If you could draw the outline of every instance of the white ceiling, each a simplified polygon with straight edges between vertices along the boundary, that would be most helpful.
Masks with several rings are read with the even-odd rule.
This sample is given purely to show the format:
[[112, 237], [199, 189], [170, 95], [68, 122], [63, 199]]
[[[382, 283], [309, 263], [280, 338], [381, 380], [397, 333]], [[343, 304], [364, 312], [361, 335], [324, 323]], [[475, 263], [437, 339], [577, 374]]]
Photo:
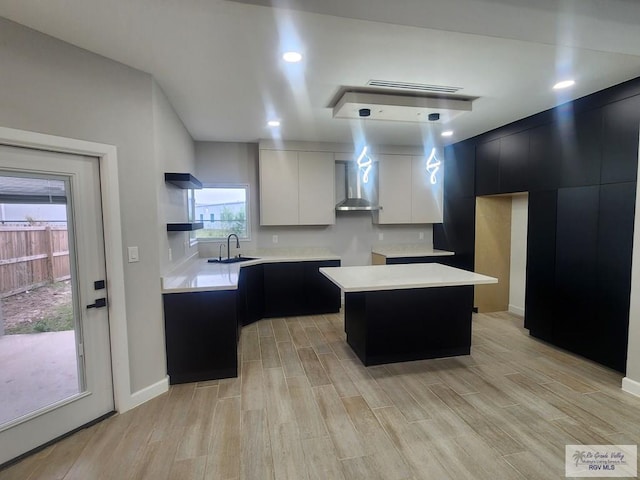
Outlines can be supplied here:
[[[640, 75], [640, 0], [290, 0], [290, 9], [268, 7], [269, 0], [0, 0], [1, 16], [154, 75], [195, 140], [252, 142], [273, 136], [265, 121], [274, 116], [283, 122], [276, 134], [285, 140], [348, 142], [362, 133], [370, 143], [417, 145], [429, 138], [452, 143]], [[373, 79], [463, 87], [458, 94], [475, 98], [472, 112], [453, 117], [448, 125], [332, 118], [332, 103], [343, 87], [362, 87]], [[305, 54], [302, 64], [287, 65], [279, 58], [282, 50], [299, 49]], [[576, 87], [560, 94], [550, 90], [556, 79], [575, 77]], [[441, 129], [454, 129], [454, 137], [440, 139]]]

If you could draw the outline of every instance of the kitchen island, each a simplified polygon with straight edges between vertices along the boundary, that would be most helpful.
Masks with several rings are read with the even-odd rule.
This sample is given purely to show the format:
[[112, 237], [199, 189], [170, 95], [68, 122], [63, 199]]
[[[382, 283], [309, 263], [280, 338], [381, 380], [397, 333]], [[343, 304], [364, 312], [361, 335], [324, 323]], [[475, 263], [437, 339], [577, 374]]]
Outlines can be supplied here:
[[497, 283], [496, 278], [436, 263], [427, 264], [380, 265], [349, 267], [323, 267], [319, 271], [343, 290], [345, 299], [345, 327], [347, 342], [365, 366], [387, 363], [470, 354], [471, 341], [471, 325], [473, 302], [473, 285]]

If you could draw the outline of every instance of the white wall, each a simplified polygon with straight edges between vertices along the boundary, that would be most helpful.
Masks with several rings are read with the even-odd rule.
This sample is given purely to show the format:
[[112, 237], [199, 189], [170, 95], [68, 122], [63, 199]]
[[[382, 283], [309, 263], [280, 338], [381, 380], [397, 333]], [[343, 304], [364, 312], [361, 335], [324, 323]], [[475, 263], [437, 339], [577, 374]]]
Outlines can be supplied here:
[[510, 269], [509, 304], [509, 311], [518, 315], [524, 316], [526, 277], [527, 230], [528, 210], [528, 194], [520, 194], [512, 196], [511, 225], [511, 246]]
[[[627, 361], [626, 376], [623, 380], [622, 387], [625, 390], [640, 396], [640, 289], [640, 192], [636, 192], [636, 200], [634, 230], [634, 248], [632, 261], [630, 311], [628, 341]], [[638, 184], [640, 184], [640, 167], [638, 170]]]
[[[372, 224], [372, 214], [365, 212], [338, 212], [335, 225], [326, 226], [264, 227], [259, 226], [258, 144], [241, 143], [195, 142], [196, 176], [205, 184], [241, 183], [250, 185], [251, 204], [250, 209], [252, 236], [251, 241], [242, 243], [242, 248], [246, 251], [266, 248], [293, 247], [325, 247], [341, 257], [343, 265], [356, 265], [371, 264], [371, 247], [376, 244], [421, 243], [432, 246], [432, 225], [417, 225], [413, 226], [399, 225], [380, 226]], [[218, 244], [200, 245], [200, 256], [218, 256]], [[278, 243], [274, 244], [272, 240], [273, 235], [278, 235]], [[419, 240], [419, 232], [424, 233], [424, 240]], [[383, 234], [383, 240], [379, 241], [379, 234]]]
[[[171, 119], [166, 119], [165, 105], [158, 94], [154, 100], [153, 81], [150, 75], [125, 66], [4, 19], [0, 18], [0, 126], [38, 132], [113, 145], [117, 147], [123, 245], [139, 247], [140, 262], [129, 264], [122, 258], [125, 277], [127, 325], [129, 343], [131, 390], [136, 392], [166, 379], [166, 369], [160, 285], [159, 247], [160, 227], [167, 220], [159, 218], [159, 188], [164, 187], [156, 157], [155, 124], [166, 125], [159, 130], [163, 136], [173, 129]], [[162, 138], [158, 144], [167, 146], [174, 141]]]
[[[164, 93], [157, 83], [153, 80], [153, 109], [154, 131], [154, 146], [157, 163], [157, 174], [155, 180], [159, 183], [158, 196], [158, 216], [160, 220], [157, 226], [157, 235], [160, 242], [159, 251], [160, 270], [162, 274], [169, 272], [192, 255], [197, 254], [197, 246], [190, 247], [190, 232], [166, 232], [166, 222], [187, 222], [187, 191], [166, 183], [164, 179], [164, 172], [192, 173], [195, 171], [194, 150], [194, 141], [166, 97]], [[169, 260], [169, 249], [171, 249], [172, 260]]]

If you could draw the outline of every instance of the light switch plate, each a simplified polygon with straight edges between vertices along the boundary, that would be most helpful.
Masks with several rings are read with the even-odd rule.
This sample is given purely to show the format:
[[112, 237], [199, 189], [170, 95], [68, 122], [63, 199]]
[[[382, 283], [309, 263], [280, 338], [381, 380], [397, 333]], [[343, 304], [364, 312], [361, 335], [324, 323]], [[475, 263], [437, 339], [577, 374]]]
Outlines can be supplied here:
[[137, 246], [131, 246], [129, 247], [128, 248], [128, 262], [130, 263], [139, 262], [139, 250]]
[[379, 241], [383, 241], [384, 239], [384, 234], [381, 232], [379, 232], [378, 235], [378, 239]]
[[278, 235], [273, 235], [272, 238], [272, 243], [277, 244], [278, 242]]
[[424, 232], [419, 232], [419, 239], [422, 240], [424, 239]]

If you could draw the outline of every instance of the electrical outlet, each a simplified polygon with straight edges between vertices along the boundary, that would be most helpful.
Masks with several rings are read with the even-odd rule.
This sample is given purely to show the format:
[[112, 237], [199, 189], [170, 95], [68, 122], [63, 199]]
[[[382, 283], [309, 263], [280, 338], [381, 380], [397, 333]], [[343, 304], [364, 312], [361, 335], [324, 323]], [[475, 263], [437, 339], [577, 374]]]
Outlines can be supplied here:
[[272, 238], [272, 243], [277, 244], [278, 242], [278, 235], [273, 235]]
[[384, 239], [384, 234], [381, 232], [379, 232], [378, 235], [378, 239], [379, 241], [383, 241]]
[[169, 261], [172, 261], [172, 250], [170, 247], [168, 250], [168, 257]]
[[424, 239], [424, 232], [419, 232], [419, 239], [422, 240]]

